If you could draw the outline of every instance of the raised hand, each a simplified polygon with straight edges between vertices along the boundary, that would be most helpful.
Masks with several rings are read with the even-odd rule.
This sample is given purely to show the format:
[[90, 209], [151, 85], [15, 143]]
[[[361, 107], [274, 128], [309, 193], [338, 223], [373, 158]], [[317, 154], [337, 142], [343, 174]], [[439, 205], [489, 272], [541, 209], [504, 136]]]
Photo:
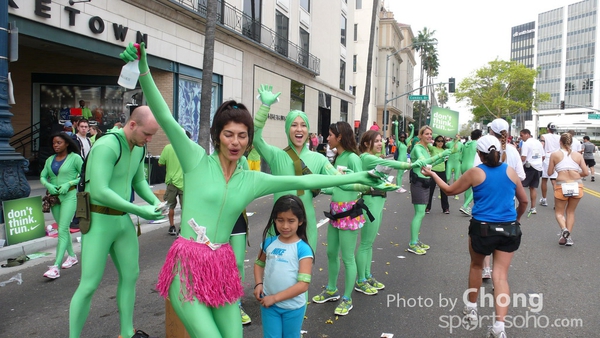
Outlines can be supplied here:
[[259, 95], [259, 98], [263, 105], [270, 107], [272, 104], [277, 102], [279, 95], [280, 97], [281, 91], [276, 94], [272, 93], [273, 86], [269, 85], [264, 85], [264, 84], [259, 87], [258, 91]]

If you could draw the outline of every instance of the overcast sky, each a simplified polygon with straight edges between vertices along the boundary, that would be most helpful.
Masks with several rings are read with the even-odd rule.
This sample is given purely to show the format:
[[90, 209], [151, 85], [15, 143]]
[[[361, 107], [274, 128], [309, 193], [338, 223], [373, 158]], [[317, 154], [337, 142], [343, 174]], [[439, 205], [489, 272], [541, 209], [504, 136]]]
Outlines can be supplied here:
[[[430, 30], [436, 30], [433, 36], [439, 40], [437, 45], [440, 68], [438, 80], [446, 83], [450, 77], [455, 77], [457, 84], [463, 79], [470, 76], [475, 70], [485, 66], [488, 62], [496, 59], [510, 61], [510, 49], [511, 27], [537, 20], [538, 14], [561, 7], [578, 2], [574, 0], [506, 0], [500, 1], [478, 0], [432, 0], [426, 1], [386, 0], [385, 7], [394, 13], [395, 21], [410, 25], [415, 36], [426, 27]], [[470, 110], [462, 103], [456, 104], [451, 94], [447, 107], [460, 112], [460, 123], [466, 123], [470, 118]], [[419, 72], [415, 71], [415, 76], [419, 76]]]

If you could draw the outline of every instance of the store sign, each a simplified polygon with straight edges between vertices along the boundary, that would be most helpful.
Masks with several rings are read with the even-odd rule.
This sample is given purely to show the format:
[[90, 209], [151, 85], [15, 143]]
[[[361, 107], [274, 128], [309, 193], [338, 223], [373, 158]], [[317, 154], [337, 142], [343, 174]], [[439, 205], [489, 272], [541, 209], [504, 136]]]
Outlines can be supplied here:
[[3, 201], [3, 209], [5, 224], [5, 232], [7, 245], [11, 245], [39, 238], [46, 236], [45, 219], [42, 210], [42, 205], [41, 196], [35, 196], [33, 197]]
[[439, 107], [433, 107], [432, 110], [430, 125], [434, 134], [437, 134], [449, 137], [454, 137], [459, 131], [459, 112], [446, 109]]
[[[44, 19], [52, 19], [52, 11], [53, 7], [51, 7], [52, 1], [50, 0], [34, 0], [33, 9], [35, 15]], [[91, 16], [88, 21], [88, 27], [93, 34], [100, 35], [106, 30], [106, 22], [99, 16]], [[115, 39], [124, 42], [128, 32], [128, 27], [116, 23], [112, 23], [113, 32]], [[67, 13], [68, 21], [68, 25], [72, 27], [76, 26], [77, 15], [81, 14], [81, 11], [72, 7], [64, 6], [64, 9]], [[136, 42], [139, 43], [144, 42], [147, 48], [148, 46], [148, 35], [138, 31], [136, 34]], [[20, 9], [16, 0], [9, 0], [8, 3], [9, 7], [16, 9]], [[29, 0], [27, 6], [30, 2]]]

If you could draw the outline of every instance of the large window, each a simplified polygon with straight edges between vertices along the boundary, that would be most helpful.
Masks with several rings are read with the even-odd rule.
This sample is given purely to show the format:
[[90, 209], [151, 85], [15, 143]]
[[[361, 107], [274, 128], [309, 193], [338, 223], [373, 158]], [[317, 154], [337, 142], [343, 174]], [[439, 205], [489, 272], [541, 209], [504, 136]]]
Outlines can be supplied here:
[[255, 41], [260, 42], [261, 22], [261, 16], [262, 0], [245, 0], [244, 3], [243, 10], [244, 16], [242, 20], [242, 34], [254, 40]]
[[348, 122], [348, 102], [343, 100], [341, 100], [340, 111], [340, 120], [346, 122]]
[[277, 36], [276, 41], [275, 50], [282, 55], [287, 56], [288, 54], [289, 25], [289, 20], [287, 17], [277, 10], [276, 11], [276, 32]]
[[300, 0], [300, 6], [309, 13], [310, 13], [310, 0]]
[[290, 104], [290, 110], [297, 110], [304, 111], [305, 91], [305, 87], [302, 83], [292, 80], [291, 83], [291, 91], [290, 95], [291, 99]]
[[345, 85], [346, 63], [344, 60], [340, 60], [340, 81], [339, 88], [343, 90], [346, 90]]
[[299, 54], [299, 63], [305, 66], [306, 67], [308, 67], [309, 51], [309, 44], [310, 34], [305, 30], [301, 28], [300, 29], [300, 44], [301, 50]]
[[347, 21], [346, 17], [342, 15], [341, 18], [340, 24], [341, 34], [341, 44], [344, 46], [346, 46], [347, 25]]

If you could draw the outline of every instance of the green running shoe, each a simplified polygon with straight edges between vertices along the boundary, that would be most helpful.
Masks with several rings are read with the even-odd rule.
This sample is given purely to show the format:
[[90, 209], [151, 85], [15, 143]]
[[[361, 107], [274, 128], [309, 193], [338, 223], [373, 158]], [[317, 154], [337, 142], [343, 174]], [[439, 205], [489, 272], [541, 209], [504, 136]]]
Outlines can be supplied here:
[[376, 289], [368, 283], [366, 279], [361, 282], [357, 281], [354, 289], [359, 292], [360, 292], [366, 295], [375, 295], [378, 293], [377, 289]]
[[315, 296], [312, 298], [313, 302], [318, 303], [323, 303], [331, 301], [336, 301], [340, 299], [340, 295], [337, 289], [333, 291], [328, 291], [330, 290], [324, 289], [320, 294]]
[[335, 315], [343, 316], [347, 315], [352, 308], [353, 308], [352, 302], [353, 301], [345, 297], [343, 297], [342, 300], [336, 308], [334, 312]]

